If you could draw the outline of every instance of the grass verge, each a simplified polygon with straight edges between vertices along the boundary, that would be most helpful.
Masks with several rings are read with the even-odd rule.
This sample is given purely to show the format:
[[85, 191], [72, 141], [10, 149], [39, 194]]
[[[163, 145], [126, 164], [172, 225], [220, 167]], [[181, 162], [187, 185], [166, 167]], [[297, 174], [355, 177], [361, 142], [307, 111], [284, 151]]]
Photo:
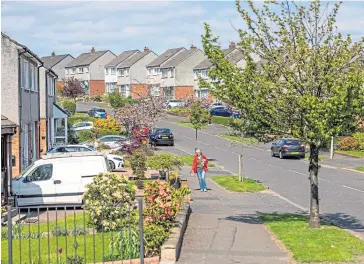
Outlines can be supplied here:
[[364, 241], [352, 235], [348, 232], [339, 228], [322, 223], [321, 229], [312, 229], [308, 228], [308, 221], [307, 217], [293, 214], [267, 214], [260, 217], [264, 223], [291, 252], [295, 260], [303, 262], [354, 262], [363, 260], [364, 254]]
[[354, 169], [359, 171], [364, 172], [364, 166], [359, 166], [361, 167], [357, 167]]
[[224, 188], [230, 191], [239, 192], [258, 192], [266, 189], [265, 188], [265, 187], [254, 180], [245, 177], [243, 182], [239, 182], [239, 177], [237, 176], [232, 176], [226, 175], [224, 176], [213, 176], [212, 179], [214, 181], [219, 185]]
[[[180, 121], [175, 124], [182, 126], [183, 126], [194, 129], [191, 123], [187, 121]], [[208, 126], [206, 125], [201, 128], [205, 128]]]
[[363, 158], [364, 156], [364, 151], [356, 150], [345, 151], [339, 150], [340, 151], [336, 151], [336, 153], [341, 154], [345, 154], [353, 156], [360, 158]]
[[[186, 155], [185, 155], [181, 156], [181, 157], [183, 161], [185, 166], [192, 166], [193, 161], [194, 157], [195, 156]], [[215, 167], [216, 165], [212, 162], [208, 162], [208, 167]]]
[[[319, 155], [319, 161], [323, 161], [327, 159], [327, 158], [321, 155]], [[309, 160], [310, 154], [308, 153], [305, 154], [305, 159], [308, 160]]]
[[217, 135], [225, 139], [232, 141], [238, 142], [249, 145], [257, 144], [259, 141], [257, 139], [251, 138], [245, 138], [237, 136], [224, 134]]

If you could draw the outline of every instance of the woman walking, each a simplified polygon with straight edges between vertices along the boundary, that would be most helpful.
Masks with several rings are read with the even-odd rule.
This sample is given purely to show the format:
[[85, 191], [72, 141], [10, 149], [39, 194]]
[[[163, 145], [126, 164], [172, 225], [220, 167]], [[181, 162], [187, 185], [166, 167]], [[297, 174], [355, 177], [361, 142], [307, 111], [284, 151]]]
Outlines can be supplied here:
[[208, 162], [207, 157], [203, 155], [200, 149], [196, 149], [196, 153], [193, 161], [192, 170], [197, 176], [199, 180], [200, 190], [201, 191], [207, 192], [207, 189], [205, 175], [208, 170], [208, 166], [207, 168]]

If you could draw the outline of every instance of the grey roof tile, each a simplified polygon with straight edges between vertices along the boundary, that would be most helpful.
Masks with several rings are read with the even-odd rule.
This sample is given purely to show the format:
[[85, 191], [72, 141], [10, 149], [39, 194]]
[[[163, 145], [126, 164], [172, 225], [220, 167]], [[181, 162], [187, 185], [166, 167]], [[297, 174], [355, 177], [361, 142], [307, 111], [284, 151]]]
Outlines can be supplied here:
[[141, 51], [137, 50], [128, 50], [130, 51], [125, 51], [123, 52], [111, 61], [104, 66], [107, 67], [114, 67], [118, 65], [127, 59], [135, 53], [139, 53]]
[[166, 61], [177, 53], [185, 48], [182, 47], [182, 48], [169, 49], [159, 56], [154, 60], [145, 67], [157, 67], [164, 63]]
[[139, 52], [125, 60], [117, 67], [120, 68], [128, 68], [130, 67], [143, 58], [147, 55], [153, 51], [148, 51], [146, 52]]
[[89, 65], [94, 61], [109, 51], [107, 50], [105, 51], [96, 51], [93, 53], [84, 53], [80, 55], [64, 67], [68, 67], [83, 66]]
[[180, 53], [175, 56], [174, 56], [169, 60], [163, 64], [162, 63], [161, 68], [169, 68], [177, 66], [178, 64], [191, 55], [197, 51], [197, 49], [189, 49], [191, 50], [186, 50]]
[[[212, 66], [213, 66], [212, 62], [208, 59], [207, 59], [203, 61], [192, 69], [196, 70], [207, 69], [208, 69]], [[223, 49], [224, 56], [226, 56], [234, 50], [232, 49]]]
[[44, 63], [44, 66], [49, 69], [56, 65], [57, 64], [69, 55], [70, 56], [73, 58], [74, 57], [69, 54], [62, 54], [64, 55], [47, 56], [41, 58]]

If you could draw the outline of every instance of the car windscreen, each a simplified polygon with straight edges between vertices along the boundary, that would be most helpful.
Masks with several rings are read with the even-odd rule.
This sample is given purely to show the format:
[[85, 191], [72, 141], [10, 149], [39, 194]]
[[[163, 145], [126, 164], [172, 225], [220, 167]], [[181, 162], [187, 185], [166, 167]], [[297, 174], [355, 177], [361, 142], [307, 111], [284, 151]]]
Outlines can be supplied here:
[[285, 143], [287, 145], [301, 145], [302, 144], [301, 141], [297, 140], [286, 140]]
[[105, 110], [103, 109], [97, 109], [94, 111], [99, 112], [103, 112], [104, 114]]
[[157, 131], [156, 129], [156, 134], [159, 133], [157, 134], [162, 134], [171, 133], [171, 130], [169, 129], [159, 129]]

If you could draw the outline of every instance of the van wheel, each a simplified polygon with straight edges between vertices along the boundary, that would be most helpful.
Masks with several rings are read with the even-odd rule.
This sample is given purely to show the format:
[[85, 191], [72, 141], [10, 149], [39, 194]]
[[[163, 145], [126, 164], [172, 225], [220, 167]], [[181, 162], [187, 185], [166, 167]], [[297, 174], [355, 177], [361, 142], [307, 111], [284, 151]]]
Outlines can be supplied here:
[[113, 161], [109, 160], [109, 163], [110, 169], [114, 170], [115, 168], [115, 163]]

